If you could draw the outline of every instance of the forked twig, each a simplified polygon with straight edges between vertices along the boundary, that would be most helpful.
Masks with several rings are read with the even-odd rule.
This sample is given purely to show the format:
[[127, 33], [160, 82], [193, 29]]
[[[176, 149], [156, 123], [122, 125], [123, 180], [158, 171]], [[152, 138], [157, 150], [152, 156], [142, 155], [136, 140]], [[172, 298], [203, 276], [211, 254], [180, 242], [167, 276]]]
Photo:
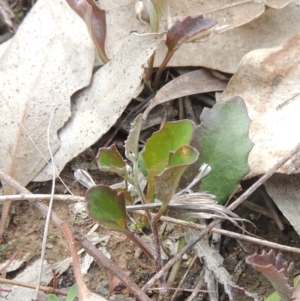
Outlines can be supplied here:
[[[4, 278], [0, 278], [0, 283], [19, 286], [31, 289], [36, 289], [36, 285], [22, 282]], [[39, 289], [44, 292], [48, 294], [54, 294], [58, 295], [67, 296], [68, 292], [68, 291], [60, 289], [55, 289], [52, 287], [40, 286]]]

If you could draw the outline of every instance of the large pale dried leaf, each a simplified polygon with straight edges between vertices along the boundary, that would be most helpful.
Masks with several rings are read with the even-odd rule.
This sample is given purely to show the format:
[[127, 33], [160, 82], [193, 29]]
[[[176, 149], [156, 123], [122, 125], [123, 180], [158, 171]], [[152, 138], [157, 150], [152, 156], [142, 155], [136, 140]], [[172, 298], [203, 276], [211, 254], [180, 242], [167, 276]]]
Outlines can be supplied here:
[[[204, 66], [210, 68], [222, 70], [229, 72], [234, 72], [241, 58], [248, 52], [259, 47], [273, 47], [280, 43], [300, 29], [300, 18], [299, 9], [293, 2], [290, 9], [281, 11], [270, 9], [264, 13], [265, 7], [263, 1], [244, 1], [234, 0], [222, 1], [222, 7], [219, 0], [212, 0], [200, 1], [196, 0], [190, 1], [179, 0], [170, 2], [170, 15], [172, 24], [178, 20], [182, 20], [186, 17], [202, 14], [206, 17], [214, 18], [218, 23], [219, 29], [229, 29], [249, 22], [262, 14], [263, 21], [257, 27], [256, 21], [252, 22], [250, 27], [245, 29], [241, 32], [236, 32], [233, 36], [225, 34], [216, 34], [210, 37], [207, 41], [184, 44], [175, 54], [169, 62], [169, 66]], [[121, 0], [117, 1], [101, 0], [101, 8], [107, 10], [107, 46], [108, 54], [114, 53], [122, 40], [127, 36], [129, 32], [138, 30], [150, 32], [150, 26], [147, 27], [136, 19], [134, 10], [135, 0]], [[166, 47], [162, 42], [156, 54], [155, 66], [159, 67], [167, 51]], [[272, 6], [270, 7], [280, 8], [290, 2], [290, 0], [278, 0], [275, 4], [271, 0]], [[167, 30], [166, 15], [161, 22], [160, 30]], [[263, 18], [266, 13], [268, 18]], [[265, 4], [268, 6], [269, 1]]]
[[[128, 104], [131, 100], [135, 90], [139, 87], [144, 70], [142, 66], [144, 65], [164, 36], [164, 34], [131, 34], [124, 42], [117, 55], [107, 64], [95, 73], [91, 85], [75, 95], [72, 100], [72, 115], [59, 134], [61, 146], [54, 156], [55, 164], [59, 172], [62, 170], [66, 163], [97, 141], [105, 133], [113, 126]], [[51, 168], [47, 167], [34, 179], [37, 181], [43, 181], [51, 178]]]
[[[50, 128], [51, 147], [54, 152], [59, 146], [59, 142], [57, 138], [57, 131], [64, 125], [70, 114], [70, 96], [76, 91], [87, 85], [90, 81], [95, 52], [84, 23], [76, 16], [64, 1], [50, 1], [40, 0], [33, 8], [24, 21], [13, 39], [7, 44], [0, 61], [0, 103], [1, 111], [0, 126], [1, 130], [0, 135], [0, 167], [23, 185], [31, 181], [45, 165], [45, 160], [36, 148], [37, 146], [45, 158], [49, 159], [49, 152], [47, 148], [47, 129], [51, 114], [55, 113]], [[28, 137], [27, 132], [33, 141]]]
[[[184, 44], [174, 56], [169, 64], [181, 66], [186, 65], [188, 56], [192, 64], [203, 66], [208, 68], [215, 69], [230, 73], [234, 73], [244, 55], [253, 50], [260, 48], [269, 48], [274, 47], [280, 44], [300, 30], [300, 1], [296, 0], [285, 7], [279, 10], [268, 9], [257, 19], [243, 26], [218, 34], [211, 35], [207, 40], [200, 43], [196, 43]], [[164, 58], [158, 51], [157, 60]]]
[[[250, 174], [249, 172], [248, 177], [264, 174], [271, 168], [291, 150], [299, 143], [299, 137], [297, 129], [300, 128], [300, 120], [299, 116], [300, 106], [300, 86], [299, 82], [300, 74], [300, 31], [286, 42], [276, 48], [266, 49], [262, 49], [251, 52], [244, 57], [237, 71], [230, 81], [220, 100], [221, 102], [235, 95], [240, 95], [245, 101], [251, 122], [249, 136], [255, 145], [249, 155]], [[283, 166], [278, 172], [289, 174], [300, 172], [300, 165], [294, 160]], [[300, 158], [299, 153], [295, 158]]]
[[167, 101], [181, 97], [200, 93], [204, 93], [218, 91], [223, 91], [226, 87], [228, 81], [223, 81], [213, 76], [209, 71], [204, 69], [196, 70], [180, 76], [167, 84], [160, 89], [144, 113], [144, 118], [145, 120], [148, 114], [154, 107]]
[[289, 221], [294, 228], [296, 232], [300, 235], [300, 221], [299, 217], [300, 207], [300, 181], [299, 175], [292, 175], [274, 174], [265, 184], [268, 193], [272, 198], [279, 209], [282, 213]]

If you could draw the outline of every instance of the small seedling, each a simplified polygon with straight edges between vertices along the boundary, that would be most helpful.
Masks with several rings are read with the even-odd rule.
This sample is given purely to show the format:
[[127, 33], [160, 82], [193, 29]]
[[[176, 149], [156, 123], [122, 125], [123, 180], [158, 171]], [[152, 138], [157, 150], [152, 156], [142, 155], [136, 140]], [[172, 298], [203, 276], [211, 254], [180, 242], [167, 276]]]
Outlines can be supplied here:
[[[152, 218], [150, 212], [148, 212], [148, 217], [154, 236], [155, 256], [150, 248], [144, 244], [142, 240], [132, 231], [127, 226], [126, 220], [125, 195], [124, 191], [119, 192], [103, 185], [98, 185], [89, 189], [86, 195], [87, 207], [90, 215], [102, 225], [103, 227], [122, 232], [140, 246], [147, 256], [155, 260], [156, 270], [160, 270], [162, 266], [160, 251], [160, 242], [157, 225], [160, 217], [166, 209], [176, 191], [177, 186], [182, 174], [191, 164], [195, 163], [199, 155], [197, 150], [188, 145], [192, 137], [194, 126], [191, 121], [185, 120], [168, 123], [159, 131], [153, 134], [147, 141], [144, 149], [140, 153], [138, 150], [138, 144], [139, 134], [142, 122], [142, 115], [139, 115], [136, 119], [125, 145], [125, 155], [132, 163], [131, 167], [121, 156], [115, 146], [108, 148], [101, 148], [98, 153], [97, 160], [100, 170], [107, 171], [114, 171], [123, 177], [125, 181], [133, 185], [141, 201], [145, 204], [153, 203], [157, 197], [162, 203], [158, 213]], [[148, 185], [146, 195], [140, 185], [139, 178], [140, 171], [143, 173], [147, 180]]]
[[[195, 126], [191, 121], [187, 120], [166, 123], [159, 131], [154, 133], [146, 142], [144, 148], [139, 152], [138, 148], [139, 136], [142, 123], [142, 115], [138, 115], [133, 124], [125, 145], [125, 155], [128, 161], [124, 159], [114, 145], [108, 148], [100, 148], [97, 157], [98, 167], [103, 171], [117, 172], [126, 181], [122, 188], [116, 190], [104, 185], [97, 185], [90, 188], [86, 194], [87, 209], [89, 213], [102, 227], [121, 232], [137, 244], [150, 259], [155, 259], [156, 272], [162, 268], [162, 261], [160, 251], [160, 238], [158, 232], [158, 223], [161, 216], [166, 210], [172, 200], [192, 193], [192, 188], [204, 178], [210, 176], [210, 167], [200, 161], [197, 145], [200, 140], [203, 144], [201, 151], [210, 160], [209, 165], [215, 166], [215, 160], [224, 166], [222, 161], [226, 160], [225, 164], [236, 161], [236, 166], [229, 172], [225, 170], [229, 175], [225, 181], [219, 176], [212, 187], [210, 180], [209, 192], [213, 194], [216, 186], [220, 191], [217, 196], [220, 201], [224, 201], [228, 194], [233, 192], [238, 183], [248, 170], [247, 158], [252, 146], [247, 134], [249, 125], [249, 121], [243, 101], [239, 98], [234, 98], [226, 103], [218, 106], [209, 111], [204, 117], [202, 134], [199, 135], [199, 130], [195, 131]], [[153, 217], [148, 209], [146, 210], [148, 221], [151, 227], [155, 251], [153, 252], [127, 224], [126, 204], [132, 204], [136, 194], [141, 202], [146, 205], [160, 202], [160, 208]], [[227, 119], [230, 110], [236, 110], [240, 113], [239, 128], [226, 128], [223, 121]], [[239, 158], [229, 157], [235, 154], [232, 148], [224, 150], [222, 146], [232, 144], [232, 137], [239, 139], [242, 144], [239, 148]], [[179, 184], [184, 174], [187, 179], [189, 174], [193, 174], [193, 178], [187, 184], [186, 188], [177, 193]], [[147, 181], [146, 192], [141, 185], [141, 173]], [[193, 173], [193, 165], [197, 165], [197, 172]], [[222, 134], [224, 128], [228, 129], [227, 134]], [[209, 125], [215, 130], [213, 134], [209, 129]], [[134, 190], [129, 191], [128, 186], [133, 186]], [[195, 147], [189, 145], [191, 141]], [[164, 285], [163, 278], [160, 285]], [[199, 161], [201, 163], [199, 172]]]

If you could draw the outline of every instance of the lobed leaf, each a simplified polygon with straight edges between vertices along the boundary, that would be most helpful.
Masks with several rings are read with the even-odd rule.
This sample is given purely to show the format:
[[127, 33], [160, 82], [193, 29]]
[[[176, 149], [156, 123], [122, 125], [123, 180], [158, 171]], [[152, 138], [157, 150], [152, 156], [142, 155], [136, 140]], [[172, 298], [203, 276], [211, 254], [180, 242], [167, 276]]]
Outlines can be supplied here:
[[87, 204], [87, 209], [90, 216], [99, 223], [102, 227], [118, 231], [124, 232], [128, 231], [126, 223], [126, 215], [125, 198], [123, 193], [118, 193], [114, 190], [107, 186], [103, 185], [98, 185], [89, 189], [86, 193], [85, 200]]
[[83, 20], [86, 24], [88, 28], [91, 37], [96, 47], [101, 60], [105, 63], [109, 61], [105, 51], [106, 27], [106, 14], [105, 10], [100, 9], [100, 7], [92, 0], [66, 0], [69, 5]]
[[249, 171], [248, 160], [248, 156], [253, 146], [253, 144], [248, 136], [250, 121], [244, 101], [241, 97], [237, 96], [227, 101], [222, 104], [218, 104], [211, 109], [204, 109], [201, 117], [201, 125], [196, 127], [191, 145], [199, 151], [201, 155], [197, 163], [191, 168], [196, 172], [203, 163], [209, 164], [212, 169], [208, 176], [203, 179], [199, 190], [206, 191], [215, 195], [218, 202], [223, 203], [236, 188], [241, 180]]
[[272, 249], [269, 252], [263, 251], [261, 255], [256, 253], [247, 257], [246, 261], [253, 269], [262, 273], [271, 283], [274, 288], [280, 296], [282, 301], [289, 301], [293, 300], [292, 296], [293, 292], [293, 288], [289, 286], [288, 280], [291, 275], [294, 268], [294, 264], [292, 263], [288, 265], [286, 261], [282, 259], [282, 254], [275, 255]]

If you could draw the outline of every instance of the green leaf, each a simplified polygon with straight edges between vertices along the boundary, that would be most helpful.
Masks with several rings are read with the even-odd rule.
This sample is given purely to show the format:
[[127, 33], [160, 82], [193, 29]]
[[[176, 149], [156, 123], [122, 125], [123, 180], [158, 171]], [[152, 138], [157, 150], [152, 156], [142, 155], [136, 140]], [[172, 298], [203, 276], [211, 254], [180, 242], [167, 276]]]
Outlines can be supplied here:
[[165, 124], [162, 129], [152, 135], [146, 142], [144, 150], [142, 152], [142, 156], [145, 166], [148, 171], [153, 167], [162, 164], [162, 169], [157, 171], [158, 172], [162, 171], [167, 164], [164, 166], [163, 162], [169, 161], [169, 153], [174, 152], [179, 148], [184, 145], [188, 145], [192, 137], [193, 132], [194, 128], [194, 124], [188, 120], [180, 120], [182, 121], [170, 122]]
[[75, 298], [77, 294], [78, 289], [76, 284], [74, 284], [70, 289], [67, 296], [66, 301], [73, 301]]
[[54, 295], [53, 294], [49, 294], [48, 297], [48, 301], [59, 301], [59, 299]]
[[204, 162], [210, 165], [212, 169], [208, 176], [204, 178], [200, 187], [200, 191], [206, 191], [215, 195], [218, 202], [222, 204], [237, 187], [242, 178], [249, 172], [248, 159], [248, 155], [254, 145], [248, 137], [250, 121], [244, 101], [241, 97], [237, 96], [232, 98], [224, 103], [215, 105], [212, 109], [204, 109], [201, 118], [201, 125], [195, 128], [194, 136], [191, 145], [195, 147], [201, 155], [197, 163], [193, 167], [194, 171], [200, 167]]
[[175, 193], [180, 179], [187, 167], [195, 163], [199, 156], [198, 151], [194, 148], [186, 145], [179, 148], [175, 153], [171, 153], [169, 163], [167, 168], [163, 170], [161, 174], [155, 176], [155, 195], [158, 199], [162, 201], [164, 207], [166, 207], [171, 200]]
[[98, 185], [89, 189], [86, 193], [85, 199], [87, 204], [87, 208], [90, 216], [94, 219], [99, 222], [100, 225], [106, 228], [114, 230], [123, 232], [128, 230], [126, 223], [126, 215], [125, 198], [123, 193], [118, 193], [114, 190], [107, 186], [103, 185]]
[[117, 148], [114, 144], [107, 148], [100, 148], [98, 153], [97, 156], [97, 162], [100, 170], [105, 171], [115, 172], [122, 176], [127, 173], [126, 172], [126, 162], [122, 157]]
[[139, 114], [134, 121], [134, 122], [130, 131], [126, 142], [125, 143], [125, 156], [130, 160], [133, 162], [138, 160], [138, 145], [140, 133], [141, 128], [143, 119], [143, 114]]

